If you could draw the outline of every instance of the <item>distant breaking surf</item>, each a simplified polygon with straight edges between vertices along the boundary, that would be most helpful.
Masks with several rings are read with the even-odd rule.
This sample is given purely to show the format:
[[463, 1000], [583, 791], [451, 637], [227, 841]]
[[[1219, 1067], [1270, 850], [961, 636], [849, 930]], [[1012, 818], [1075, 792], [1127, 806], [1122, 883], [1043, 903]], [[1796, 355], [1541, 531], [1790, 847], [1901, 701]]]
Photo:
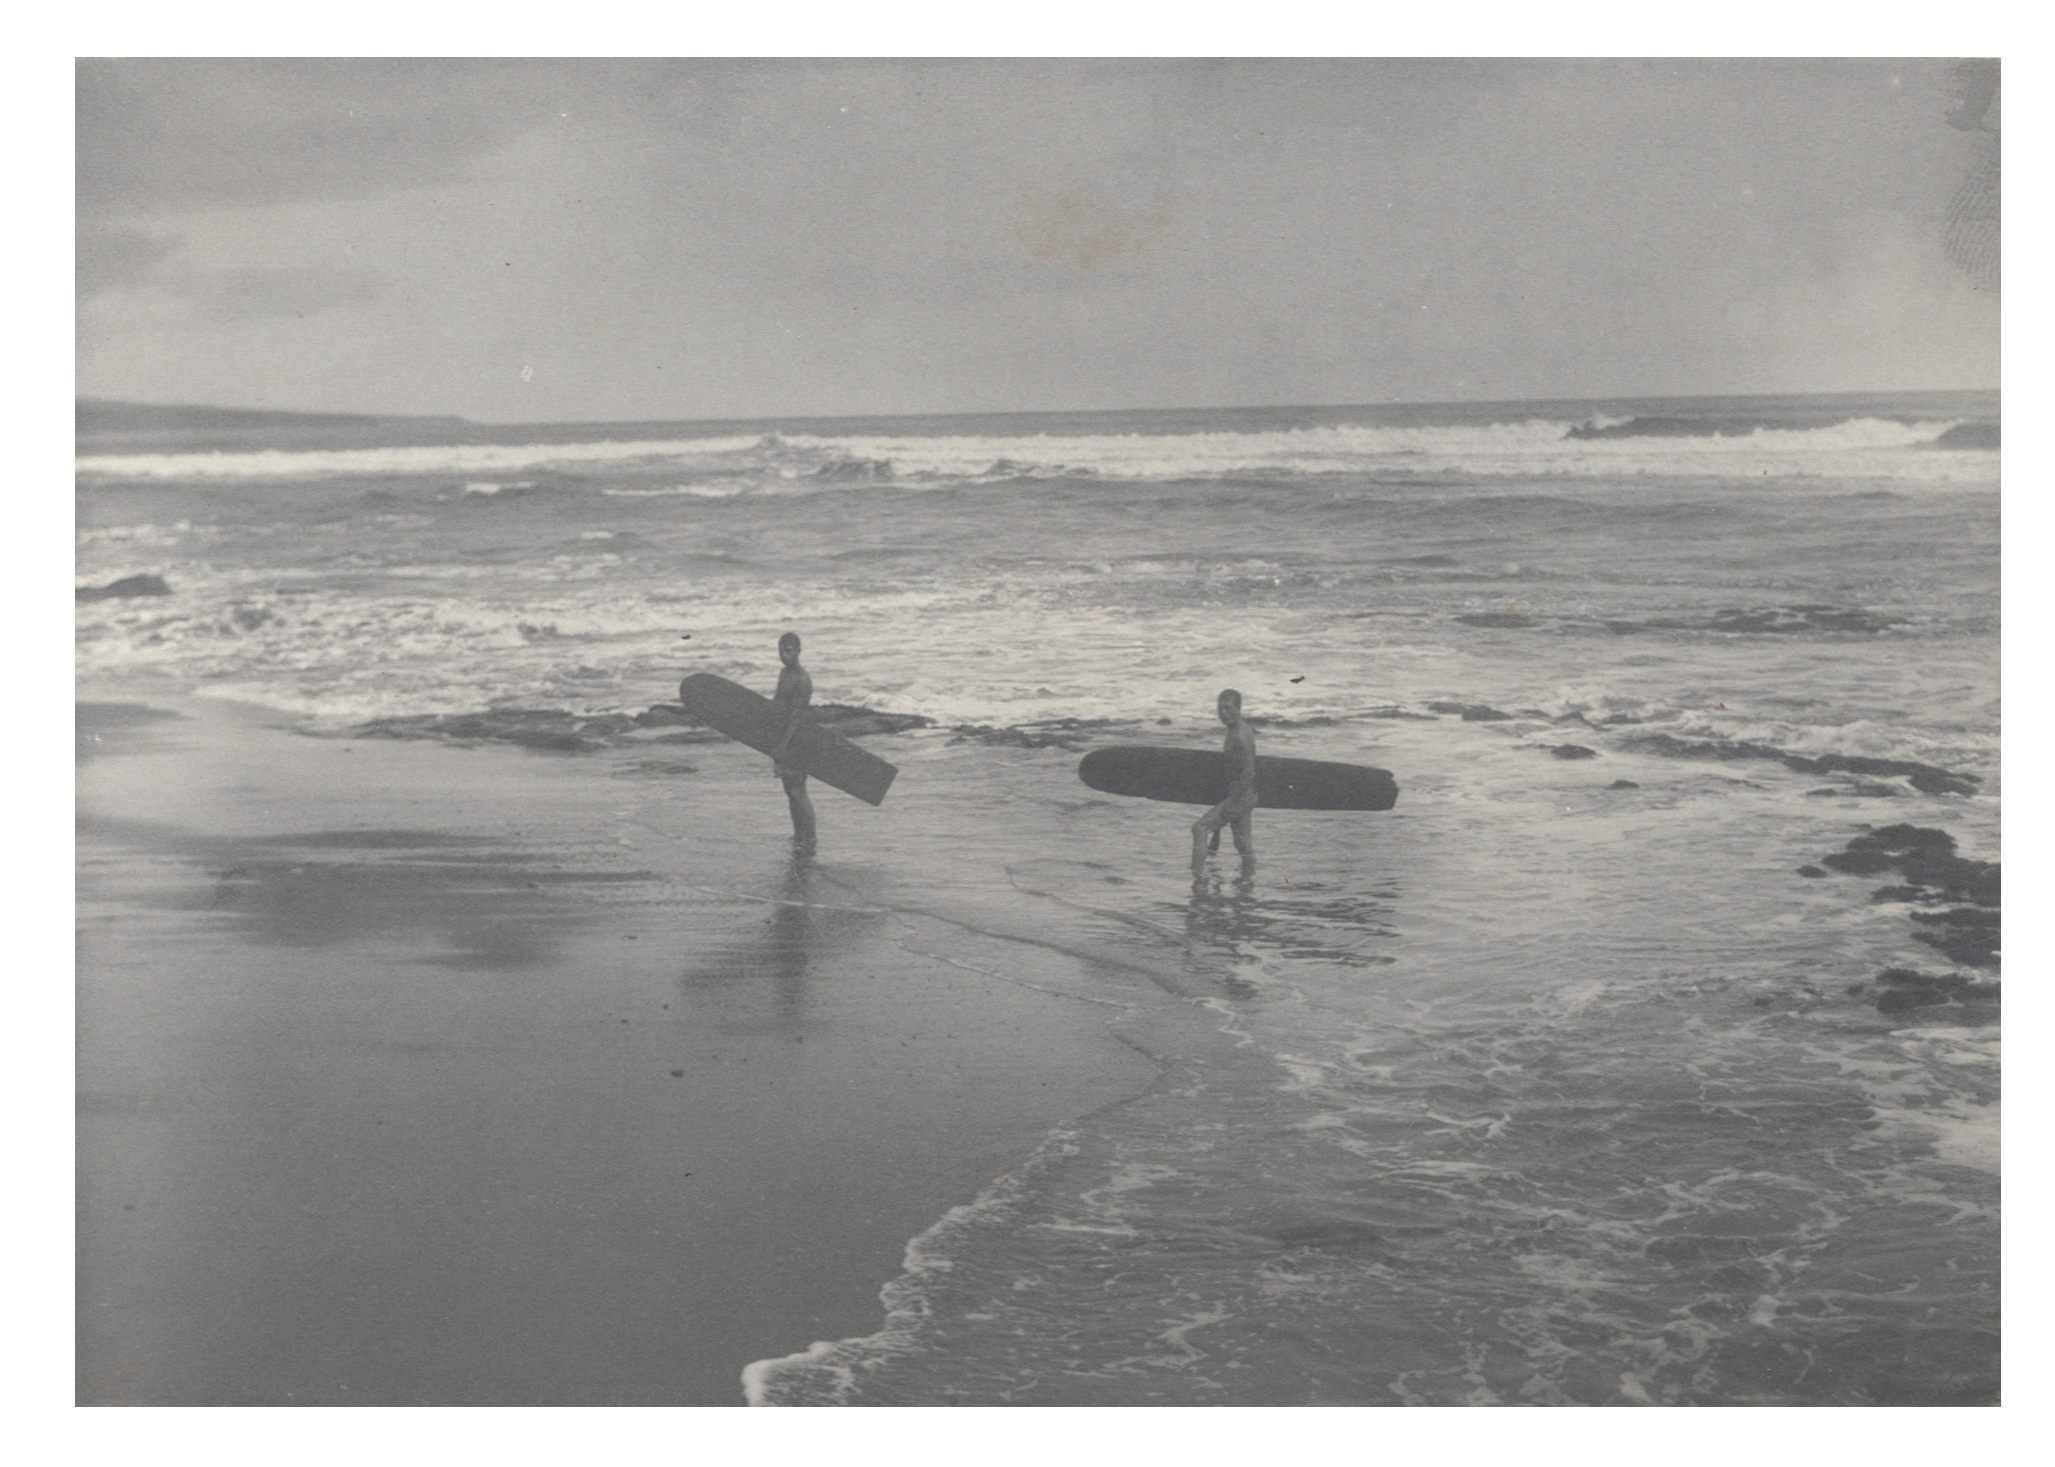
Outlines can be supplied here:
[[[1655, 476], [1839, 477], [1923, 480], [1994, 479], [1996, 426], [1955, 420], [1911, 421], [1862, 416], [1822, 426], [1780, 427], [1744, 419], [1639, 418], [1614, 421], [1537, 418], [1485, 424], [1303, 426], [1260, 431], [1023, 435], [963, 434], [745, 435], [323, 449], [81, 455], [75, 469], [86, 479], [224, 480], [487, 475], [589, 467], [748, 477], [808, 489], [984, 482], [1053, 477], [1156, 481], [1246, 476], [1292, 477], [1403, 472], [1411, 476], [1609, 478]], [[1918, 451], [1942, 446], [1965, 450], [1944, 455]]]

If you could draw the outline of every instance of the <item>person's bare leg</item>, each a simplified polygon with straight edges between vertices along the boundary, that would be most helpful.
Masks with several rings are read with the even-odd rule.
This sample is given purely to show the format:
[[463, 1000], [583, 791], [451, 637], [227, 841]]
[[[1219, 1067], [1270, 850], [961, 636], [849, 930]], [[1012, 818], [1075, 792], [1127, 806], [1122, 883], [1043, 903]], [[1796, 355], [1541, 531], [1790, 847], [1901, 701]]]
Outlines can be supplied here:
[[[1255, 843], [1253, 837], [1253, 811], [1244, 811], [1229, 823], [1236, 851], [1242, 856], [1245, 865], [1253, 863], [1255, 855]], [[1215, 837], [1216, 846], [1218, 836], [1216, 830]]]
[[785, 784], [793, 827], [795, 844], [803, 850], [813, 850], [816, 844], [816, 830], [815, 813], [806, 789], [806, 778], [802, 776], [796, 779], [788, 779]]
[[1209, 850], [1217, 848], [1219, 831], [1224, 819], [1222, 807], [1215, 807], [1199, 818], [1192, 827], [1193, 844], [1192, 855], [1192, 866], [1195, 873], [1202, 868]]

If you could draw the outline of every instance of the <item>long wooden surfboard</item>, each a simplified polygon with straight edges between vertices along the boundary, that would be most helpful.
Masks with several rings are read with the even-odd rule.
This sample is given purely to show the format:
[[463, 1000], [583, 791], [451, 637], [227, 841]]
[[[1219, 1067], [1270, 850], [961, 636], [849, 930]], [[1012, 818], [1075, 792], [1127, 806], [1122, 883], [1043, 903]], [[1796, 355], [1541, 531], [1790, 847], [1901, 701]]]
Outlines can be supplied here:
[[[1214, 805], [1226, 797], [1227, 771], [1223, 754], [1199, 749], [1125, 745], [1093, 750], [1080, 761], [1078, 775], [1086, 785], [1100, 792], [1187, 804]], [[1394, 808], [1398, 792], [1394, 776], [1383, 769], [1345, 763], [1259, 755], [1256, 762], [1258, 804], [1260, 808], [1339, 811], [1382, 811]]]
[[[786, 750], [786, 764], [874, 806], [881, 804], [897, 773], [896, 767], [845, 739], [802, 720]], [[680, 683], [679, 698], [690, 715], [723, 734], [769, 755], [780, 718], [772, 701], [734, 682], [712, 674], [693, 674]]]

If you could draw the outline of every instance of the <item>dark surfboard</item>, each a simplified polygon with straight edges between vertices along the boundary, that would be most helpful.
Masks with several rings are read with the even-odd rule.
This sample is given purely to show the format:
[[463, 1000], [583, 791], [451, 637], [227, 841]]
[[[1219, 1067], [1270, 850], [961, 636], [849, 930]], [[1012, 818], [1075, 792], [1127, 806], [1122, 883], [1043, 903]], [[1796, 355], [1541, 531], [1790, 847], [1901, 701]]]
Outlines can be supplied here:
[[[843, 738], [803, 721], [786, 749], [786, 764], [875, 806], [881, 804], [896, 775], [896, 767]], [[682, 680], [678, 695], [687, 712], [708, 726], [767, 755], [771, 753], [779, 716], [772, 701], [727, 679], [709, 674], [694, 674]]]
[[[1226, 797], [1227, 773], [1223, 754], [1199, 749], [1140, 746], [1117, 746], [1090, 751], [1079, 764], [1078, 775], [1086, 785], [1102, 792], [1185, 804], [1214, 805]], [[1384, 811], [1394, 807], [1398, 794], [1395, 779], [1388, 771], [1368, 766], [1293, 758], [1258, 756], [1256, 763], [1259, 808], [1344, 811]]]

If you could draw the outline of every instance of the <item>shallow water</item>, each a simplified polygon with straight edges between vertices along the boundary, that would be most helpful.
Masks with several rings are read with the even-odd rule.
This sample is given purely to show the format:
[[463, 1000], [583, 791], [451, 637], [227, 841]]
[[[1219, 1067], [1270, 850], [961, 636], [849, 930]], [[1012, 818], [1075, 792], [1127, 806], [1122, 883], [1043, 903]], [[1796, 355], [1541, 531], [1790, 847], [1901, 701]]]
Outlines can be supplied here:
[[[1132, 1039], [1166, 1066], [1154, 1092], [1069, 1126], [1032, 1160], [915, 1242], [883, 1333], [753, 1371], [760, 1401], [1099, 1403], [1830, 1402], [1988, 1400], [1996, 1378], [1997, 1040], [1989, 1024], [1899, 1025], [1843, 991], [1881, 966], [1915, 959], [1904, 914], [1790, 875], [1832, 820], [1744, 837], [1723, 777], [1695, 774], [1655, 814], [1621, 815], [1638, 792], [1596, 793], [1544, 758], [1552, 787], [1446, 804], [1409, 790], [1391, 817], [1259, 816], [1260, 864], [1246, 883], [1231, 864], [1192, 883], [1180, 868], [1182, 818], [1173, 807], [1043, 803], [1028, 792], [1062, 771], [1059, 755], [1013, 754], [995, 791], [991, 759], [958, 752], [914, 771], [1007, 829], [1015, 851], [1066, 850], [1007, 861], [1006, 880], [908, 892], [866, 875], [866, 899], [947, 911], [1001, 940], [980, 961], [1004, 968], [1004, 939], [1058, 942], [1093, 959]], [[1399, 768], [1467, 743], [1478, 765], [1506, 767], [1474, 726], [1382, 745]], [[876, 864], [906, 870], [920, 858], [881, 842]]]
[[[905, 770], [884, 809], [823, 808], [849, 899], [894, 912], [983, 978], [1027, 978], [1031, 942], [1086, 957], [1074, 993], [1163, 1067], [1146, 1096], [1078, 1120], [909, 1245], [907, 1275], [887, 1290], [880, 1333], [751, 1367], [751, 1397], [770, 1402], [1869, 1403], [1996, 1398], [1999, 1080], [1995, 970], [1931, 1007], [1878, 1009], [1884, 969], [1954, 972], [1911, 917], [1942, 902], [1871, 899], [1894, 876], [1802, 875], [1873, 825], [1946, 831], [1965, 858], [1998, 859], [1998, 455], [1934, 446], [1954, 423], [1996, 421], [1995, 398], [1665, 404], [1705, 429], [1570, 440], [1572, 426], [1631, 424], [1646, 403], [880, 423], [477, 432], [465, 446], [284, 442], [200, 458], [81, 449], [80, 584], [159, 574], [171, 595], [80, 603], [79, 666], [89, 679], [265, 702], [326, 733], [434, 733], [373, 720], [473, 714], [466, 737], [513, 737], [537, 709], [575, 720], [662, 705], [688, 669], [769, 684], [777, 632], [798, 626], [821, 699], [923, 715], [940, 726], [872, 742]], [[1213, 691], [1241, 687], [1266, 750], [1392, 768], [1401, 802], [1386, 816], [1258, 815], [1259, 866], [1246, 880], [1222, 857], [1195, 886], [1183, 862], [1187, 809], [1096, 797], [1073, 777], [1076, 749], [1107, 739], [1210, 744]], [[581, 737], [660, 831], [684, 796], [644, 745], [665, 732], [616, 722]], [[707, 745], [695, 762], [755, 756]]]

